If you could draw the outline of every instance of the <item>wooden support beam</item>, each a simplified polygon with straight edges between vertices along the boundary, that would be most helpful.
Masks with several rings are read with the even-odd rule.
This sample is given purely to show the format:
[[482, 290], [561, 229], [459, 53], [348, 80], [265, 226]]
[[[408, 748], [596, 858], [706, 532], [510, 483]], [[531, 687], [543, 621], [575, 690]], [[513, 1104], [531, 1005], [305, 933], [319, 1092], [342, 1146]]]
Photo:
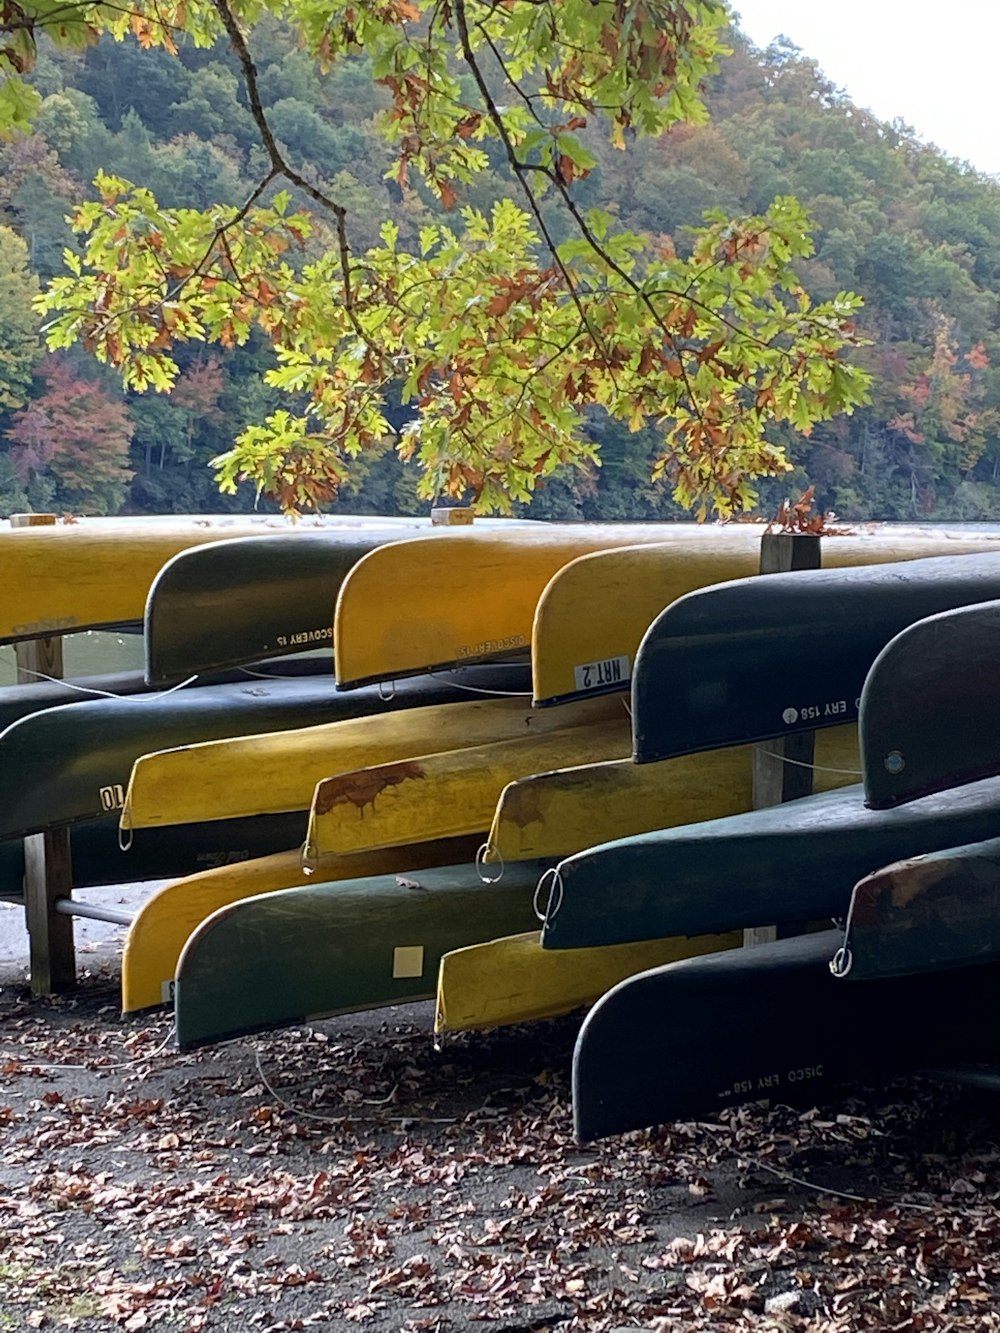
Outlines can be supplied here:
[[[807, 731], [755, 745], [753, 757], [753, 808], [757, 809], [787, 802], [812, 793], [816, 733]], [[764, 533], [762, 540], [759, 573], [768, 574], [821, 568], [821, 537], [812, 534]], [[771, 942], [780, 937], [775, 925], [745, 929], [744, 946]]]
[[[72, 989], [76, 984], [76, 966], [72, 917], [56, 912], [56, 901], [72, 896], [73, 881], [68, 828], [25, 837], [25, 871], [24, 890], [26, 921], [29, 936], [30, 980], [32, 993], [39, 996]], [[18, 683], [35, 683], [41, 675], [61, 679], [64, 673], [62, 637], [31, 639], [14, 645]], [[11, 527], [45, 526], [56, 523], [55, 514], [18, 514], [10, 518]]]
[[25, 904], [30, 956], [30, 982], [32, 994], [42, 996], [73, 989], [77, 980], [72, 916], [56, 911], [57, 900], [72, 898], [73, 881], [68, 830], [59, 829], [26, 837], [24, 841], [25, 863]]

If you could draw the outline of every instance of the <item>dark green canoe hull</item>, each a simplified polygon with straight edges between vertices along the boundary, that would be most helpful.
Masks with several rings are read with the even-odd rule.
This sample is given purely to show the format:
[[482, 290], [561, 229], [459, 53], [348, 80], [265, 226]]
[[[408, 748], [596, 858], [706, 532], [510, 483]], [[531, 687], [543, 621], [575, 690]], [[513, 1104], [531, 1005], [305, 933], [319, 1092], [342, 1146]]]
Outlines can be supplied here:
[[937, 557], [872, 566], [802, 571], [736, 580], [692, 593], [677, 600], [653, 622], [639, 649], [632, 683], [635, 761], [651, 762], [678, 755], [772, 738], [849, 722], [856, 718], [864, 678], [876, 657], [894, 635], [921, 618], [950, 608], [1000, 597], [1000, 554]]
[[500, 882], [484, 886], [473, 865], [418, 871], [411, 878], [392, 875], [284, 890], [248, 899], [217, 911], [191, 935], [178, 964], [175, 992], [177, 1040], [181, 1049], [337, 1014], [421, 1000], [435, 995], [440, 958], [446, 951], [528, 930], [535, 922], [531, 898], [545, 862], [510, 864]]
[[865, 877], [854, 887], [842, 949], [838, 954], [837, 974], [855, 980], [866, 980], [1000, 960], [1000, 838], [898, 861]]
[[[0, 687], [0, 735], [10, 726], [25, 717], [52, 707], [89, 702], [107, 695], [123, 698], [153, 692], [140, 670], [75, 678], [64, 680], [46, 680]], [[286, 675], [300, 676], [324, 674], [332, 675], [332, 654], [309, 653], [293, 658], [263, 661], [255, 664], [252, 674], [241, 668], [215, 673], [198, 681], [201, 686], [212, 684], [251, 684], [260, 676], [271, 678]]]
[[866, 798], [872, 807], [887, 808], [920, 796], [1000, 773], [1000, 708], [995, 675], [1000, 658], [1000, 600], [980, 606], [967, 607], [926, 618], [897, 635], [874, 662], [861, 695], [859, 730]]
[[975, 1022], [976, 1015], [993, 1011], [1000, 988], [1000, 965], [845, 986], [832, 977], [827, 965], [840, 933], [825, 933], [680, 961], [630, 978], [609, 991], [587, 1015], [578, 1037], [573, 1064], [573, 1111], [576, 1136], [583, 1142], [671, 1121], [698, 1119], [726, 1106], [764, 1099], [811, 1106], [849, 1082], [874, 1080], [955, 1059], [988, 1058], [1000, 1049], [992, 1027]]
[[1000, 825], [1000, 781], [1000, 777], [927, 798], [889, 811], [865, 809], [861, 786], [846, 788], [747, 813], [609, 842], [561, 861], [550, 897], [542, 944], [550, 948], [576, 948], [679, 935], [696, 935], [771, 924], [795, 923], [845, 915], [854, 883], [874, 868], [898, 859], [990, 837]]
[[416, 536], [427, 530], [425, 522], [358, 525], [336, 529], [236, 538], [183, 551], [165, 564], [149, 590], [145, 617], [147, 677], [156, 686], [173, 683], [201, 673], [331, 643], [334, 611], [340, 584], [359, 559], [386, 542]]
[[338, 691], [332, 677], [309, 676], [287, 679], [244, 678], [241, 684], [213, 685], [133, 699], [104, 699], [53, 708], [25, 717], [0, 734], [0, 840], [96, 818], [121, 807], [134, 761], [141, 755], [173, 747], [228, 737], [286, 730], [415, 707], [468, 700], [476, 688], [522, 690], [531, 683], [526, 668], [470, 667], [450, 679], [422, 677], [401, 684], [389, 695], [375, 686], [347, 694]]
[[[307, 812], [288, 813], [135, 831], [131, 847], [125, 853], [119, 845], [117, 815], [77, 825], [70, 831], [73, 886], [76, 890], [99, 885], [124, 884], [178, 878], [223, 865], [235, 864], [295, 848], [305, 840]], [[0, 901], [23, 901], [24, 852], [21, 838], [0, 843]]]

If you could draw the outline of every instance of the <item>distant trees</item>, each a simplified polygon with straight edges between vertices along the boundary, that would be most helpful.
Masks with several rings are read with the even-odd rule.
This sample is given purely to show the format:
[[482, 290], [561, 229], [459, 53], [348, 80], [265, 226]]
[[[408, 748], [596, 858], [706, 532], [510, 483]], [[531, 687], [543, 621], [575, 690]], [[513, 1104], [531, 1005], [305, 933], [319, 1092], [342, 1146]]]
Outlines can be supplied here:
[[[290, 322], [278, 318], [284, 306], [259, 287], [210, 349], [196, 338], [153, 350], [177, 361], [174, 394], [136, 394], [74, 354], [62, 367], [123, 407], [132, 428], [125, 502], [131, 508], [167, 511], [250, 507], [253, 488], [219, 497], [208, 463], [242, 437], [250, 473], [282, 437], [293, 449], [291, 470], [269, 463], [294, 489], [311, 450], [333, 464], [328, 479], [342, 507], [416, 510], [418, 470], [392, 448], [401, 441], [425, 446], [428, 483], [479, 484], [475, 451], [488, 445], [478, 401], [491, 404], [501, 471], [533, 435], [530, 417], [506, 439], [505, 361], [481, 377], [486, 352], [528, 327], [517, 349], [530, 357], [541, 335], [532, 301], [549, 320], [547, 288], [525, 282], [544, 273], [544, 252], [495, 227], [490, 210], [525, 200], [504, 144], [468, 122], [436, 141], [440, 159], [425, 179], [398, 95], [356, 43], [322, 69], [290, 23], [263, 14], [250, 36], [261, 103], [281, 156], [302, 174], [280, 219], [262, 213], [263, 235], [284, 231], [289, 246], [259, 271], [274, 291], [309, 298]], [[815, 482], [818, 503], [849, 518], [1000, 517], [1000, 187], [918, 142], [903, 123], [884, 124], [844, 99], [810, 60], [785, 43], [757, 52], [732, 32], [720, 35], [734, 51], [700, 82], [710, 120], [676, 120], [665, 133], [623, 132], [628, 152], [616, 147], [598, 115], [563, 135], [583, 164], [559, 161], [558, 174], [584, 217], [596, 209], [610, 238], [637, 237], [630, 276], [688, 274], [705, 207], [744, 217], [763, 214], [776, 197], [796, 196], [815, 225], [815, 248], [788, 256], [785, 303], [800, 286], [821, 304], [853, 289], [865, 297], [853, 336], [871, 341], [850, 356], [871, 375], [871, 402], [833, 420], [767, 421], [762, 437], [769, 467], [784, 453], [794, 470], [756, 483], [768, 510], [789, 490]], [[29, 444], [10, 437], [14, 413], [49, 394], [29, 293], [63, 269], [62, 250], [81, 252], [95, 237], [73, 234], [64, 219], [83, 200], [117, 213], [107, 222], [106, 273], [130, 282], [135, 232], [214, 207], [239, 211], [269, 166], [239, 61], [227, 43], [178, 42], [178, 53], [103, 38], [74, 52], [42, 41], [32, 77], [37, 94], [32, 133], [0, 142], [0, 223], [24, 242], [16, 282], [0, 257], [5, 283], [23, 294], [6, 302], [12, 333], [0, 333], [0, 390], [8, 382], [9, 405], [0, 404], [0, 510], [24, 506], [26, 484], [37, 503], [53, 480], [52, 459], [35, 469]], [[584, 293], [617, 337], [604, 348], [626, 358], [626, 369], [536, 381], [545, 392], [534, 402], [548, 443], [574, 432], [578, 453], [553, 451], [516, 476], [537, 515], [642, 518], [679, 513], [670, 493], [680, 471], [651, 480], [670, 423], [645, 396], [641, 326], [597, 262]], [[308, 198], [312, 189], [342, 206], [351, 259], [362, 281], [364, 323], [405, 293], [383, 273], [406, 264], [413, 295], [436, 283], [420, 370], [401, 345], [388, 380], [366, 367], [361, 343], [314, 337], [313, 319], [345, 320], [336, 223]], [[360, 368], [348, 406], [379, 404], [363, 455], [353, 458], [330, 452], [330, 395], [316, 408], [315, 389], [346, 365]], [[445, 208], [451, 189], [488, 221], [490, 261], [507, 263], [506, 288], [492, 287], [485, 267], [466, 288], [469, 310], [438, 299], [445, 232], [455, 235], [449, 255], [467, 266], [484, 246], [459, 208]], [[90, 181], [106, 165], [148, 187], [153, 204], [130, 215], [128, 194], [101, 203]], [[549, 180], [539, 211], [558, 250], [580, 242], [557, 181]], [[713, 344], [677, 331], [703, 397], [717, 365], [696, 358]], [[467, 181], [441, 176], [440, 164], [453, 149], [481, 155]], [[248, 16], [243, 4], [195, 2], [188, 12], [212, 27], [223, 9]], [[419, 48], [416, 20], [406, 19], [398, 55], [405, 63]], [[464, 430], [465, 468], [450, 472], [449, 449]], [[475, 375], [461, 362], [461, 327], [471, 330]], [[322, 20], [340, 35], [344, 7], [332, 0]], [[388, 114], [403, 136], [387, 143], [375, 123]], [[575, 2], [559, 11], [592, 20], [601, 8]], [[125, 223], [129, 244], [119, 267], [113, 230]], [[290, 235], [289, 220], [308, 211], [309, 234]], [[418, 398], [429, 398], [423, 434], [414, 431]], [[399, 184], [399, 157], [412, 151], [407, 186]], [[714, 467], [711, 435], [693, 442]], [[536, 157], [528, 178], [540, 184], [546, 163]], [[146, 247], [152, 273], [164, 252]], [[514, 9], [537, 18], [553, 6]], [[395, 230], [391, 247], [381, 233], [387, 218]], [[479, 95], [459, 79], [459, 98]], [[656, 11], [682, 16], [679, 3]]]
[[[86, 3], [69, 22], [47, 2], [28, 26], [0, 17], [12, 35], [0, 123], [22, 124], [37, 108], [22, 76], [34, 64], [36, 30], [46, 29], [58, 48], [87, 47], [103, 34], [138, 39], [115, 71], [83, 83], [122, 142], [73, 220], [80, 246], [42, 300], [52, 350], [81, 343], [136, 392], [172, 390], [182, 369], [178, 350], [195, 340], [234, 349], [257, 333], [270, 342], [276, 363], [265, 378], [287, 404], [244, 430], [220, 461], [219, 484], [229, 493], [246, 480], [290, 510], [330, 501], [349, 483], [358, 459], [392, 442], [400, 458], [417, 464], [421, 497], [464, 497], [488, 512], [528, 502], [540, 481], [566, 467], [589, 470], [599, 450], [586, 422], [597, 408], [632, 431], [655, 425], [662, 442], [652, 465], [680, 503], [725, 515], [754, 503], [754, 478], [781, 474], [788, 464], [768, 428], [784, 422], [802, 430], [865, 401], [868, 378], [843, 353], [856, 345], [857, 298], [845, 290], [813, 303], [795, 266], [812, 252], [809, 219], [791, 196], [736, 219], [715, 215], [683, 251], [601, 207], [597, 142], [626, 154], [634, 143], [704, 119], [700, 88], [725, 52], [726, 9], [718, 0], [651, 0], [627, 13], [586, 0], [542, 0], [531, 6], [464, 0], [445, 7], [423, 0], [316, 8], [307, 0], [285, 0], [280, 28], [253, 0], [190, 0], [165, 8], [140, 1], [126, 12]], [[170, 136], [231, 137], [252, 187], [239, 204], [222, 195], [192, 208], [154, 193], [165, 162], [150, 138], [162, 123]], [[362, 163], [375, 131], [402, 207], [384, 210], [375, 243], [361, 250], [347, 205], [330, 184]], [[279, 33], [307, 57], [275, 77], [266, 106], [254, 55]], [[344, 98], [322, 96], [330, 72], [347, 71], [362, 104], [381, 113], [361, 127]], [[167, 75], [153, 52], [207, 47], [224, 39], [229, 60], [178, 59]], [[687, 191], [699, 211], [712, 201], [712, 185]], [[400, 430], [389, 412], [398, 400], [408, 413]], [[300, 95], [319, 87], [318, 107]]]
[[13, 414], [8, 433], [10, 466], [33, 507], [94, 514], [114, 514], [121, 508], [132, 473], [128, 463], [133, 427], [124, 403], [94, 381], [79, 376], [63, 358], [49, 358], [41, 372], [42, 390], [29, 404]]
[[10, 227], [0, 226], [0, 421], [3, 413], [20, 407], [29, 396], [33, 368], [40, 354], [38, 331], [40, 321], [33, 309], [33, 300], [39, 288], [37, 277], [28, 269], [28, 247]]

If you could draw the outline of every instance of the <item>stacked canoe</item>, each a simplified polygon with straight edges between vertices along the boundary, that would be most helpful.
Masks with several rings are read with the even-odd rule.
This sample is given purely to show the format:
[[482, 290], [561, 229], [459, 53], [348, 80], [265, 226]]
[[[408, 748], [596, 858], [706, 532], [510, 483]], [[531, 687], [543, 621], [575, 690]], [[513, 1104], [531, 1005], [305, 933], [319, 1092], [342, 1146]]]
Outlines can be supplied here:
[[[292, 532], [276, 520], [242, 529], [160, 524], [94, 527], [71, 559], [73, 531], [0, 532], [0, 551], [31, 535], [19, 604], [0, 608], [7, 641], [92, 625], [144, 624], [144, 677], [108, 683], [107, 697], [68, 703], [65, 686], [19, 685], [0, 700], [0, 869], [16, 878], [21, 839], [47, 829], [69, 828], [76, 884], [169, 877], [133, 919], [122, 960], [125, 1010], [172, 1002], [184, 1048], [319, 1016], [436, 996], [439, 1029], [484, 1027], [567, 1011], [603, 996], [582, 1028], [575, 1070], [577, 1132], [587, 1138], [757, 1094], [767, 1052], [805, 1093], [866, 1066], [816, 1057], [796, 986], [811, 987], [823, 936], [742, 951], [742, 929], [846, 915], [853, 883], [878, 865], [987, 837], [1000, 803], [980, 754], [968, 755], [962, 792], [924, 787], [915, 801], [867, 810], [863, 787], [846, 785], [865, 767], [865, 678], [888, 641], [917, 622], [1000, 598], [1000, 535], [876, 528], [823, 539], [822, 570], [759, 578], [760, 530], [749, 526], [478, 524], [470, 530], [378, 519], [333, 521]], [[756, 978], [778, 976], [804, 1031], [780, 1051], [767, 1045], [766, 996], [758, 1050], [699, 1076], [677, 1072], [733, 998], [752, 1019]], [[814, 796], [777, 809], [752, 810], [755, 753], [802, 731], [816, 732]], [[75, 606], [31, 593], [31, 568], [48, 568], [41, 532], [88, 593]], [[701, 996], [699, 1024], [664, 1020], [659, 985]], [[635, 1041], [688, 1032], [687, 1046], [638, 1056]], [[99, 593], [114, 569], [128, 567], [130, 592]], [[636, 1091], [623, 1066], [631, 1060], [660, 1079]], [[134, 530], [149, 561], [128, 555]], [[973, 993], [955, 982], [955, 1006]], [[154, 544], [169, 529], [174, 548]]]
[[[862, 783], [785, 805], [605, 845], [559, 863], [542, 943], [568, 949], [654, 936], [668, 928], [692, 933], [774, 923], [795, 929], [820, 918], [847, 919], [845, 928], [651, 969], [613, 988], [584, 1020], [574, 1058], [574, 1114], [578, 1136], [590, 1139], [765, 1096], [810, 1102], [846, 1081], [998, 1054], [989, 1024], [975, 1013], [991, 1005], [1000, 983], [1000, 847], [990, 839], [1000, 814], [1000, 738], [987, 665], [1000, 639], [1000, 602], [990, 596], [1000, 565], [994, 555], [969, 560], [919, 560], [886, 580], [884, 571], [817, 572], [755, 580], [745, 590], [714, 588], [669, 608], [643, 644], [658, 654], [660, 680], [672, 699], [689, 705], [679, 726], [644, 726], [638, 688], [634, 699], [638, 757], [690, 752], [699, 740], [714, 746], [756, 728], [761, 739], [826, 725], [845, 714], [858, 717]], [[740, 724], [721, 726], [698, 690], [707, 686], [716, 702], [731, 697], [735, 662], [748, 672]], [[762, 642], [783, 599], [789, 630], [788, 654], [766, 652]], [[853, 641], [866, 648], [835, 689], [828, 670], [846, 666]], [[613, 915], [605, 908], [608, 881], [619, 890]], [[726, 638], [740, 650], [716, 657]], [[787, 688], [801, 671], [800, 689]]]
[[[607, 984], [646, 965], [736, 941], [667, 939], [568, 959], [543, 950], [533, 926], [535, 883], [556, 857], [609, 837], [704, 817], [706, 798], [720, 815], [749, 808], [751, 755], [747, 748], [703, 759], [707, 780], [692, 758], [634, 786], [631, 727], [623, 698], [641, 636], [658, 609], [694, 588], [752, 574], [759, 565], [759, 532], [747, 527], [535, 526], [455, 532], [383, 545], [358, 562], [341, 584], [334, 619], [334, 662], [341, 687], [392, 691], [420, 670], [458, 685], [463, 664], [530, 655], [535, 702], [553, 705], [533, 711], [524, 700], [469, 696], [467, 703], [386, 721], [374, 718], [190, 745], [144, 756], [134, 764], [121, 815], [126, 838], [200, 819], [266, 818], [305, 809], [308, 828], [303, 847], [258, 864], [219, 870], [169, 886], [143, 908], [126, 941], [122, 982], [126, 1009], [140, 1008], [173, 994], [179, 1043], [190, 1046], [313, 1017], [438, 993], [440, 1027], [481, 1026], [562, 1011], [595, 998]], [[573, 815], [551, 825], [561, 832], [506, 855], [502, 799], [512, 788], [565, 775], [614, 785], [596, 813], [587, 788], [567, 796]], [[830, 560], [844, 566], [917, 557], [931, 549], [956, 549], [955, 538], [883, 531], [831, 541]], [[853, 736], [829, 741], [829, 767], [857, 764]], [[486, 843], [479, 865], [447, 863], [461, 839]], [[352, 943], [346, 973], [338, 940], [351, 940], [359, 920], [361, 943]], [[463, 885], [479, 910], [456, 910]], [[487, 904], [503, 909], [508, 929], [499, 930]], [[473, 959], [454, 953], [462, 944], [478, 951]], [[508, 983], [515, 967], [521, 980], [513, 993]], [[978, 537], [962, 547], [982, 551]]]

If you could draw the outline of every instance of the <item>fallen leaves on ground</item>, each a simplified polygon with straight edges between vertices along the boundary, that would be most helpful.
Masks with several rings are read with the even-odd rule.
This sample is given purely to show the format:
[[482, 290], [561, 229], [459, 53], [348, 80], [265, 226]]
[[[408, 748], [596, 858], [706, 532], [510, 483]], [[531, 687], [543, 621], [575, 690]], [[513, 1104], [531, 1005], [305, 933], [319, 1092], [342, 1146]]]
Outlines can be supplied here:
[[572, 1141], [567, 1073], [576, 1024], [572, 1019], [486, 1035], [468, 1034], [436, 1050], [423, 1009], [347, 1018], [186, 1056], [173, 1053], [164, 1016], [123, 1021], [106, 994], [84, 990], [72, 999], [39, 1003], [15, 987], [0, 991], [0, 1125], [4, 1170], [0, 1207], [0, 1328], [201, 1332], [362, 1329], [438, 1333], [481, 1327], [507, 1333], [541, 1330], [807, 1330], [811, 1333], [1000, 1329], [1000, 1154], [993, 1131], [998, 1107], [987, 1095], [913, 1081], [814, 1112], [756, 1106], [581, 1148]]

